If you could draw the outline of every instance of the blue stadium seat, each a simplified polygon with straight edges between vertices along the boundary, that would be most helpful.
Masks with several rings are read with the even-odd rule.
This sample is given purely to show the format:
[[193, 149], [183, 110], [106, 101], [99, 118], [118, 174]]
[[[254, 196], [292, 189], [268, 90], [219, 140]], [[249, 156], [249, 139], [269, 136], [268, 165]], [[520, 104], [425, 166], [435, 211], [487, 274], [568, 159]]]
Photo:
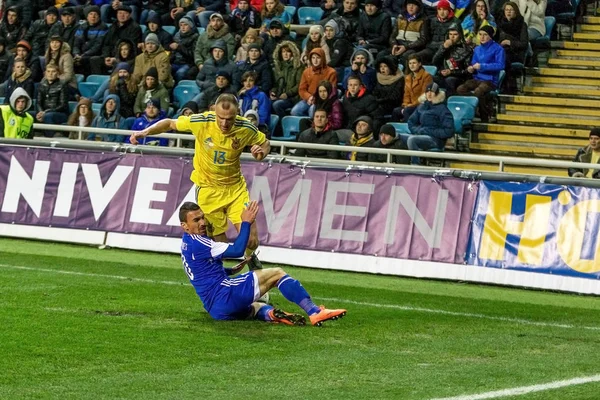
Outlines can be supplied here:
[[300, 7], [298, 10], [298, 16], [299, 24], [304, 25], [311, 25], [321, 20], [324, 12], [320, 7]]
[[177, 29], [175, 26], [165, 25], [162, 28], [170, 34], [173, 35], [176, 33]]
[[[575, 26], [578, 8], [580, 4], [581, 0], [572, 0], [571, 3], [573, 8], [570, 12], [560, 13], [555, 16], [558, 23], [561, 24], [569, 25], [571, 29], [570, 32], [571, 33], [570, 40], [573, 40], [573, 35], [575, 31]], [[558, 39], [561, 40], [560, 28], [558, 34]]]
[[0, 97], [0, 104], [4, 104], [5, 98], [6, 97]]
[[79, 83], [84, 81], [84, 75], [82, 74], [76, 74], [76, 80], [78, 85]]
[[269, 131], [272, 138], [274, 134], [274, 133], [278, 123], [279, 123], [279, 116], [276, 114], [271, 114], [270, 118], [269, 127]]
[[68, 102], [69, 108], [69, 114], [72, 114], [75, 110], [77, 106], [78, 102], [76, 101], [70, 101]]
[[389, 124], [393, 126], [394, 126], [395, 129], [397, 134], [409, 134], [411, 133], [408, 127], [408, 123], [403, 123], [393, 122]]
[[140, 25], [140, 27], [142, 31], [142, 35], [146, 33], [147, 29], [148, 31], [147, 25]]
[[173, 91], [174, 102], [180, 107], [181, 107], [186, 103], [191, 100], [200, 93], [200, 89], [196, 86], [176, 86]]
[[423, 65], [423, 67], [431, 76], [435, 76], [437, 72], [437, 67], [432, 65]]
[[176, 85], [179, 86], [185, 86], [190, 87], [190, 86], [194, 87], [198, 87], [196, 81], [194, 80], [182, 80]]
[[449, 108], [451, 104], [456, 103], [466, 103], [470, 105], [475, 109], [477, 108], [479, 101], [478, 97], [472, 96], [460, 96], [457, 95], [449, 97], [447, 101], [448, 106]]
[[101, 111], [102, 105], [101, 103], [92, 103], [92, 111], [93, 111], [95, 115], [99, 115], [100, 111]]
[[285, 11], [293, 18], [293, 17], [296, 13], [296, 7], [288, 5], [284, 6]]
[[454, 119], [455, 133], [461, 135], [465, 132], [465, 127], [470, 126], [475, 115], [475, 108], [471, 104], [464, 102], [455, 101], [447, 105], [452, 114]]
[[290, 31], [289, 34], [290, 38], [294, 40], [296, 40], [297, 36], [297, 33], [294, 31]]
[[78, 89], [81, 96], [87, 98], [91, 98], [96, 92], [100, 86], [100, 84], [96, 82], [80, 82], [78, 85]]
[[197, 30], [199, 34], [201, 34], [205, 32], [205, 28], [203, 27], [198, 27]]
[[287, 141], [296, 141], [297, 136], [300, 132], [300, 120], [306, 117], [289, 116], [285, 116], [282, 120], [282, 126], [283, 136], [274, 138], [274, 140]]
[[552, 16], [545, 16], [545, 22], [546, 34], [536, 39], [531, 41], [532, 47], [536, 48], [545, 48], [550, 49], [551, 34], [553, 30], [556, 23], [556, 18]]
[[110, 76], [108, 75], [96, 75], [92, 74], [87, 77], [86, 82], [89, 82], [96, 83], [99, 85], [103, 84], [104, 83], [110, 79]]

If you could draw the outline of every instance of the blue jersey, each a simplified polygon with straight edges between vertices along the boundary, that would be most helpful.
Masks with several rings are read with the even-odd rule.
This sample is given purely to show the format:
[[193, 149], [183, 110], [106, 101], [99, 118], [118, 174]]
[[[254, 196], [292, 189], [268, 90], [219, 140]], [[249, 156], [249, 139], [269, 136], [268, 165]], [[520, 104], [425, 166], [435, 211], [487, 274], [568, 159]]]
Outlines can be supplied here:
[[228, 282], [228, 276], [223, 266], [222, 257], [226, 250], [229, 248], [230, 244], [221, 242], [216, 242], [205, 236], [186, 234], [183, 235], [181, 249], [181, 253], [184, 269], [196, 291], [204, 305], [205, 309], [209, 312], [218, 296], [219, 290], [224, 282]]

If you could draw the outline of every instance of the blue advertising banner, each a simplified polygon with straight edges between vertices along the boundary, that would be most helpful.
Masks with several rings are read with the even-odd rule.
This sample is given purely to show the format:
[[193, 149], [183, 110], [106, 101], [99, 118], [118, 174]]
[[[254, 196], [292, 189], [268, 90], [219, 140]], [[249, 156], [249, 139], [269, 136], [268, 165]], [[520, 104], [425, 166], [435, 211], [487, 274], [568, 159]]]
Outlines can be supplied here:
[[516, 183], [481, 181], [474, 217], [467, 261], [472, 265], [510, 269], [600, 279], [600, 243], [598, 236], [600, 225], [600, 190], [580, 187], [570, 187], [546, 184], [526, 183]]

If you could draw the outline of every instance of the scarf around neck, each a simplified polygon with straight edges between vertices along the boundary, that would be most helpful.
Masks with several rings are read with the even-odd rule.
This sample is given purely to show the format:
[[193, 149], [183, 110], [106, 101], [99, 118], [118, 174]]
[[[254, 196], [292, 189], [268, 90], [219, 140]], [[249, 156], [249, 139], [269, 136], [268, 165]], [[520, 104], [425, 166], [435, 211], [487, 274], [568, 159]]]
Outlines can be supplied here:
[[[370, 134], [360, 138], [356, 135], [356, 133], [351, 136], [350, 140], [350, 144], [351, 146], [360, 147], [371, 140], [373, 140], [373, 133], [371, 132]], [[355, 161], [357, 156], [357, 152], [351, 152], [350, 155], [350, 160], [351, 160]]]

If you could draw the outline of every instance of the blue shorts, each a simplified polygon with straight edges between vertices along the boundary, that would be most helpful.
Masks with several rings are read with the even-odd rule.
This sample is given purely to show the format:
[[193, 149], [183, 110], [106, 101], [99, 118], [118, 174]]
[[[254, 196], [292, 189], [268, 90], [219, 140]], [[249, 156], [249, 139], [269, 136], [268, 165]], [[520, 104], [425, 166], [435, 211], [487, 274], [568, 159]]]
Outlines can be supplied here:
[[222, 281], [219, 288], [216, 292], [212, 306], [208, 311], [211, 317], [217, 320], [233, 320], [246, 319], [251, 315], [252, 309], [251, 304], [260, 298], [260, 290], [257, 277], [254, 272], [248, 272], [232, 278], [228, 278]]

